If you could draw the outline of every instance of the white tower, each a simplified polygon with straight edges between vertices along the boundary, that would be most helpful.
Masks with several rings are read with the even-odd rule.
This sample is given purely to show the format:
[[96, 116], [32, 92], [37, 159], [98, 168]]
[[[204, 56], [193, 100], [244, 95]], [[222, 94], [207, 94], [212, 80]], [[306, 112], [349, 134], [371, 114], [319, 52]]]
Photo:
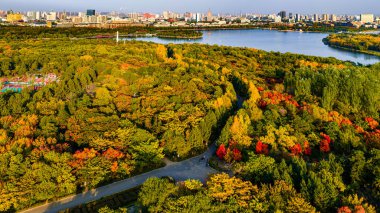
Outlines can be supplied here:
[[118, 44], [119, 42], [119, 32], [117, 30], [116, 40]]

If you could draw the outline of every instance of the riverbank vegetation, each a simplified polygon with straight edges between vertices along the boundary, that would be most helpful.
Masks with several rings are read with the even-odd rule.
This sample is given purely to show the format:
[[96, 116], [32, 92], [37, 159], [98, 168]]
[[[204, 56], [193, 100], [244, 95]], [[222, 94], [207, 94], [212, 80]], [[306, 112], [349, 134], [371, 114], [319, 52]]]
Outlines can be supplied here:
[[[232, 165], [234, 177], [223, 174], [212, 175], [206, 185], [193, 181], [175, 184], [163, 179], [150, 179], [142, 187], [139, 197], [140, 204], [150, 212], [176, 211], [191, 212], [201, 211], [216, 212], [229, 208], [231, 212], [251, 211], [274, 212], [279, 210], [293, 212], [365, 210], [372, 213], [380, 201], [380, 131], [379, 127], [380, 93], [380, 64], [364, 67], [334, 59], [263, 51], [247, 48], [237, 48], [194, 44], [168, 45], [132, 41], [117, 44], [111, 39], [94, 40], [88, 39], [12, 40], [5, 38], [0, 41], [0, 76], [15, 77], [30, 74], [56, 73], [59, 80], [36, 90], [23, 89], [21, 93], [7, 92], [0, 95], [0, 211], [16, 211], [40, 202], [48, 201], [143, 172], [161, 166], [163, 156], [176, 160], [193, 156], [203, 151], [216, 139], [218, 147], [216, 154], [221, 160]], [[237, 93], [246, 98], [242, 108], [236, 112]]]
[[176, 27], [171, 28], [163, 27], [136, 27], [134, 26], [109, 29], [99, 28], [86, 28], [80, 27], [58, 28], [34, 27], [18, 27], [11, 26], [7, 27], [0, 27], [0, 37], [6, 40], [31, 39], [45, 39], [88, 38], [98, 39], [116, 37], [116, 33], [119, 32], [120, 37], [136, 37], [155, 36], [163, 38], [195, 39], [202, 38], [202, 33], [195, 29], [188, 30], [184, 30], [180, 28]]
[[352, 32], [372, 31], [374, 29], [363, 28], [359, 28], [348, 26], [343, 26], [335, 25], [331, 26], [330, 24], [316, 23], [312, 23], [314, 24], [295, 24], [290, 26], [286, 25], [270, 24], [267, 27], [273, 28], [284, 31], [290, 30], [295, 31], [313, 32], [326, 33], [350, 32]]
[[190, 30], [162, 30], [157, 33], [157, 37], [162, 38], [166, 38], [183, 39], [198, 39], [202, 38], [203, 34], [202, 32]]
[[326, 44], [333, 47], [347, 49], [347, 50], [361, 52], [380, 56], [380, 34], [332, 34], [323, 40], [325, 44]]

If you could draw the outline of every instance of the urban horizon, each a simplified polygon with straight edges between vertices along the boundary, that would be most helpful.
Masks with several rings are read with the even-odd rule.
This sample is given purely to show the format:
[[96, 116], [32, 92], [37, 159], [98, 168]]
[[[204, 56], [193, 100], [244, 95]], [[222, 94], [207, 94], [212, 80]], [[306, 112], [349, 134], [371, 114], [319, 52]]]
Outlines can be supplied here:
[[16, 8], [23, 11], [32, 10], [39, 10], [48, 11], [52, 10], [81, 11], [92, 8], [101, 11], [117, 11], [128, 12], [147, 11], [157, 13], [166, 10], [174, 11], [182, 13], [189, 11], [207, 11], [209, 8], [217, 13], [230, 13], [234, 14], [243, 13], [251, 13], [252, 10], [257, 13], [268, 14], [281, 10], [292, 11], [296, 13], [312, 14], [317, 13], [349, 14], [370, 13], [379, 13], [377, 8], [380, 8], [380, 2], [375, 0], [362, 0], [359, 5], [357, 1], [337, 0], [333, 2], [327, 2], [323, 0], [308, 2], [301, 0], [289, 0], [285, 1], [279, 0], [268, 0], [264, 2], [257, 0], [246, 1], [244, 0], [236, 0], [232, 2], [228, 1], [205, 1], [197, 0], [189, 1], [161, 0], [151, 1], [143, 0], [139, 1], [123, 0], [110, 0], [106, 2], [98, 0], [92, 0], [91, 3], [72, 0], [67, 0], [63, 2], [53, 2], [45, 0], [31, 0], [26, 2], [19, 0], [2, 0], [2, 7], [7, 10]]
[[380, 12], [378, 13], [358, 12], [360, 13], [338, 13], [320, 12], [316, 13], [300, 12], [295, 12], [288, 10], [282, 10], [269, 12], [269, 13], [253, 11], [241, 12], [214, 12], [211, 7], [203, 11], [197, 10], [192, 10], [180, 11], [172, 10], [168, 9], [160, 11], [152, 11], [144, 10], [140, 11], [136, 10], [97, 10], [99, 9], [89, 7], [89, 8], [82, 10], [75, 10], [59, 9], [55, 10], [53, 9], [49, 10], [39, 9], [34, 9], [18, 10], [14, 8], [4, 9], [6, 8], [0, 8], [0, 11], [10, 11], [22, 13], [26, 13], [31, 11], [48, 12], [57, 12], [76, 13], [85, 12], [88, 10], [95, 10], [99, 14], [106, 14], [115, 13], [122, 14], [126, 15], [130, 13], [139, 13], [162, 14], [165, 12], [170, 12], [179, 14], [192, 13], [206, 13], [211, 10], [213, 15], [222, 16], [228, 15], [239, 16], [248, 15], [246, 14], [253, 15], [270, 15], [277, 14], [281, 11], [286, 11], [287, 13], [307, 15], [321, 14], [332, 14], [340, 16], [357, 16], [361, 14], [373, 14], [376, 16], [380, 16]]

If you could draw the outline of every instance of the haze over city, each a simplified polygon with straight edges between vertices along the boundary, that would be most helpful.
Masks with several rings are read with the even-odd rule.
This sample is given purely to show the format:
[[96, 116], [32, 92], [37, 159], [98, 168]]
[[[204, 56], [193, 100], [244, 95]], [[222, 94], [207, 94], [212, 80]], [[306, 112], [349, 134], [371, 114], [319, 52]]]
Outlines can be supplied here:
[[284, 10], [302, 13], [327, 13], [346, 14], [373, 13], [377, 14], [380, 7], [380, 1], [376, 0], [365, 0], [361, 1], [351, 0], [333, 0], [335, 1], [323, 0], [308, 1], [302, 0], [237, 0], [233, 1], [225, 0], [212, 0], [208, 1], [196, 0], [187, 0], [183, 1], [171, 0], [110, 0], [106, 1], [100, 0], [83, 1], [73, 0], [58, 1], [46, 0], [31, 0], [27, 1], [21, 0], [2, 0], [0, 7], [2, 9], [35, 10], [61, 10], [82, 11], [89, 8], [93, 8], [99, 11], [122, 11], [124, 12], [139, 11], [160, 12], [164, 10], [170, 10], [179, 12], [194, 11], [205, 11], [211, 8], [214, 12], [221, 13], [258, 12], [256, 13], [272, 13]]

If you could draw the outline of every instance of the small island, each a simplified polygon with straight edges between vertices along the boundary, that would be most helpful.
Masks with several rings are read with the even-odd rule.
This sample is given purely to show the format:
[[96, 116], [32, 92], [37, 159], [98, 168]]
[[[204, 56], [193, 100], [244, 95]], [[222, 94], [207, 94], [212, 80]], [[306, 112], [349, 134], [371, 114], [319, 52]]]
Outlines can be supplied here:
[[327, 37], [328, 38], [322, 39], [325, 44], [335, 48], [345, 49], [347, 50], [356, 52], [360, 52], [368, 54], [380, 56], [380, 34], [355, 34], [346, 33], [342, 34], [332, 34]]
[[157, 33], [156, 36], [160, 38], [183, 39], [200, 39], [203, 37], [203, 33], [199, 31], [189, 30], [162, 30]]

